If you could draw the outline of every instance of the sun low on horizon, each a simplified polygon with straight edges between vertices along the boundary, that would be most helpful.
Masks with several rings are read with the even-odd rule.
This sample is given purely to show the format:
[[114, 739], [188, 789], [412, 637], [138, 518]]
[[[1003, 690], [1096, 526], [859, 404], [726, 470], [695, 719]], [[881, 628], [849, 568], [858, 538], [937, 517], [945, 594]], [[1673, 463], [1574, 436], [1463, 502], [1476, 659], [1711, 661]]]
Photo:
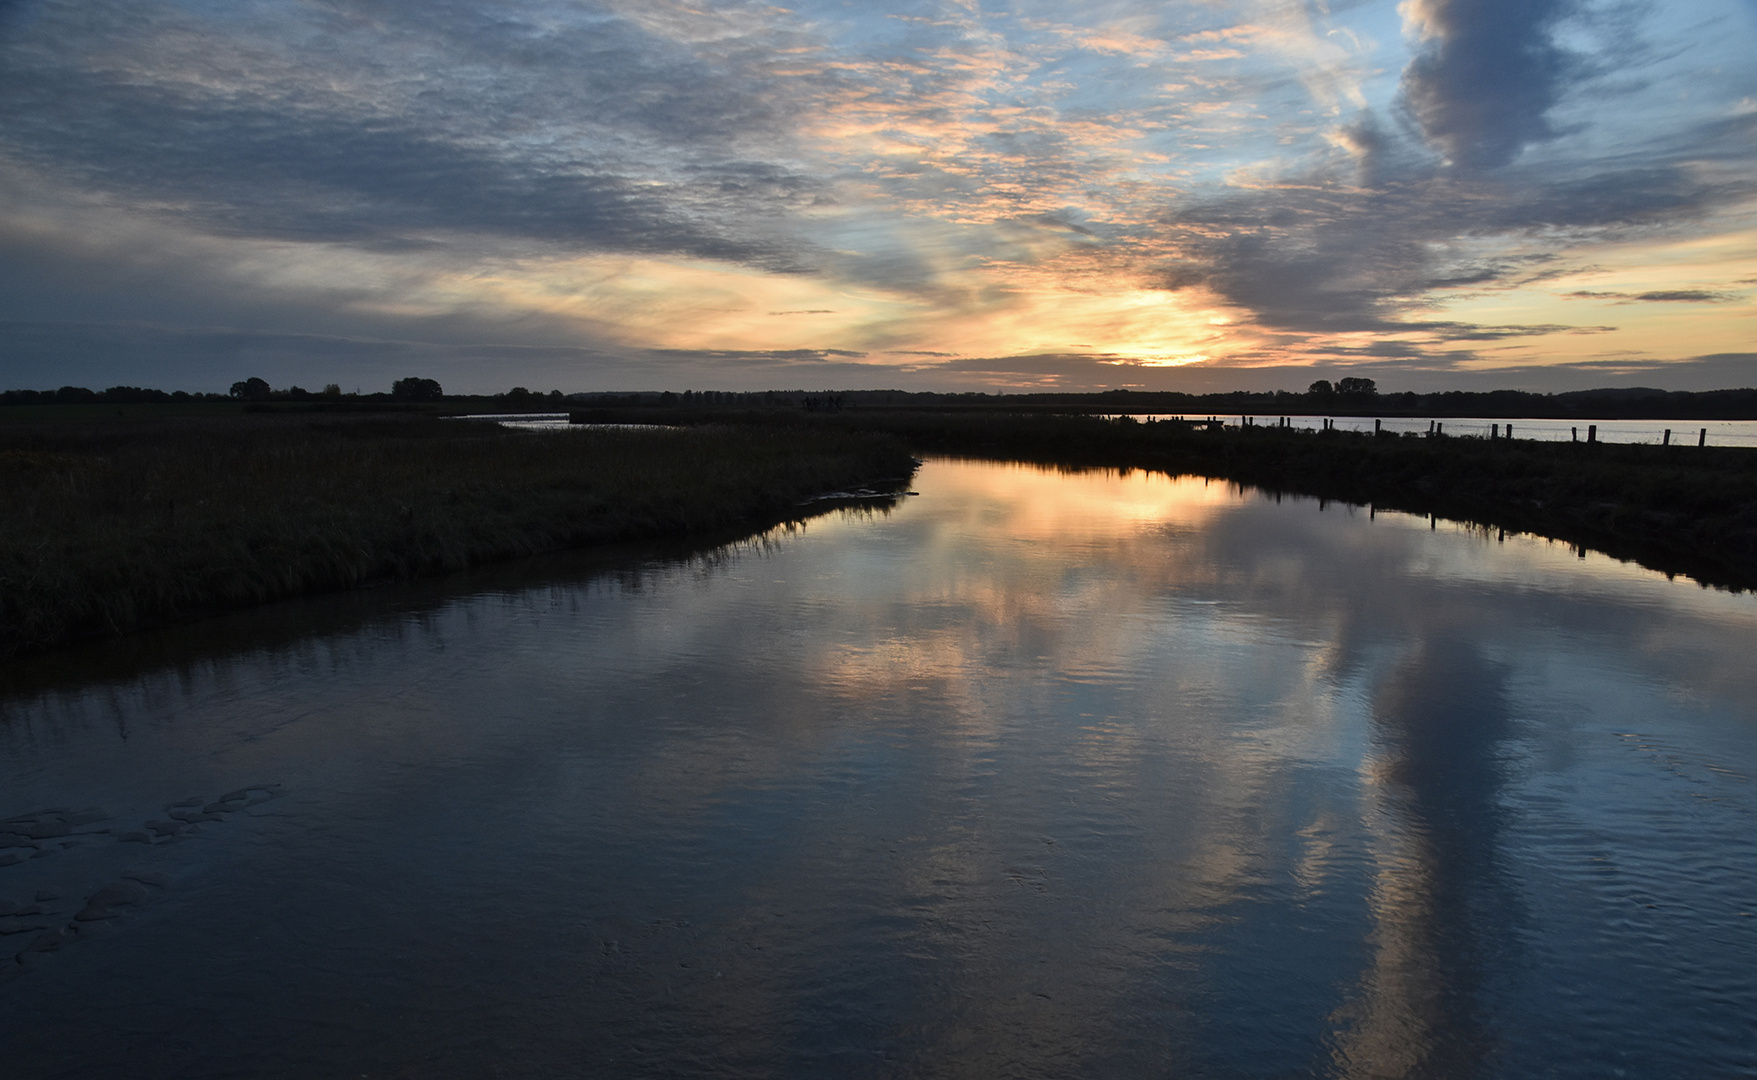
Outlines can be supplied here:
[[1743, 0], [1643, 4], [1562, 0], [1377, 0], [1361, 3], [751, 3], [600, 0], [423, 4], [393, 0], [87, 3], [24, 0], [0, 6], [0, 382], [14, 388], [120, 384], [215, 390], [251, 374], [276, 384], [375, 386], [418, 373], [459, 391], [894, 387], [951, 390], [1300, 388], [1317, 375], [1371, 376], [1385, 389], [1566, 389], [1609, 384], [1694, 389], [1757, 385], [1757, 44], [1757, 6]]

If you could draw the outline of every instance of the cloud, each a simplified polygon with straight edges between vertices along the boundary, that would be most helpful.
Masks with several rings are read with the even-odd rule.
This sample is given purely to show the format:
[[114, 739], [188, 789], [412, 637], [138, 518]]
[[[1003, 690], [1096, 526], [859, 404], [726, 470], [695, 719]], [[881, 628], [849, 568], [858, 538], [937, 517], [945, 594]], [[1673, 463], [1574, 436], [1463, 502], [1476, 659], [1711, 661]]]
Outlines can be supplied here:
[[1725, 302], [1737, 298], [1729, 294], [1698, 290], [1672, 290], [1668, 291], [1650, 291], [1635, 295], [1634, 299], [1641, 301], [1656, 302]]
[[775, 363], [796, 364], [821, 362], [832, 357], [862, 359], [866, 354], [861, 352], [836, 349], [742, 350], [705, 350], [657, 349], [649, 351], [655, 356], [685, 356], [743, 363], [771, 364]]
[[[783, 10], [752, 0], [266, 0], [230, 10], [186, 0], [0, 0], [0, 318], [33, 324], [34, 360], [9, 352], [21, 386], [106, 358], [102, 381], [152, 381], [128, 370], [127, 332], [163, 370], [180, 370], [168, 341], [187, 334], [193, 357], [271, 356], [305, 380], [404, 347], [458, 365], [479, 346], [489, 386], [527, 357], [533, 384], [572, 370], [567, 387], [646, 384], [629, 373], [758, 379], [773, 375], [1002, 381], [1161, 379], [1138, 364], [1203, 355], [1245, 364], [1386, 362], [1435, 371], [1610, 328], [1570, 325], [1561, 289], [1614, 280], [1632, 325], [1687, 303], [1697, 326], [1738, 312], [1710, 289], [1742, 269], [1582, 277], [1604, 251], [1746, 229], [1757, 186], [1757, 114], [1738, 106], [1757, 86], [1737, 65], [1743, 23], [1701, 34], [1622, 6], [1620, 21], [1581, 0], [1409, 0], [1410, 39], [1382, 41], [1392, 1], [1284, 7], [1112, 0], [1092, 10], [908, 6], [900, 14], [807, 0]], [[927, 361], [1014, 354], [1049, 359], [935, 367]], [[1679, 349], [1735, 347], [1725, 336]], [[1194, 61], [1192, 47], [1235, 54]]]
[[392, 380], [417, 370], [423, 377], [436, 377], [452, 392], [499, 392], [517, 383], [538, 381], [577, 387], [579, 372], [608, 366], [614, 359], [591, 347], [448, 342], [272, 332], [241, 328], [9, 321], [0, 321], [0, 382], [10, 388], [51, 389], [65, 384], [97, 388], [130, 381], [165, 389], [222, 391], [235, 379], [260, 373], [278, 387], [297, 385], [314, 388], [333, 382], [371, 392], [387, 389]]
[[746, 143], [767, 143], [788, 127], [755, 78], [608, 13], [543, 30], [543, 9], [380, 3], [280, 8], [269, 26], [228, 32], [164, 4], [51, 6], [0, 68], [0, 152], [50, 177], [219, 234], [386, 248], [481, 233], [588, 249], [690, 255], [795, 271], [808, 266], [810, 244], [787, 226], [787, 213], [823, 195], [822, 183], [773, 160], [751, 159]]
[[1739, 299], [1736, 294], [1703, 290], [1661, 290], [1638, 293], [1603, 291], [1578, 290], [1563, 294], [1569, 298], [1586, 299], [1610, 299], [1625, 302], [1685, 302], [1716, 303], [1729, 302]]
[[[1617, 385], [1646, 385], [1674, 391], [1705, 391], [1723, 389], [1757, 388], [1757, 353], [1725, 353], [1664, 360], [1636, 357], [1541, 364], [1511, 365], [1461, 374], [1470, 384], [1551, 392]], [[1454, 380], [1437, 389], [1452, 388], [1459, 383]]]
[[1405, 105], [1427, 138], [1443, 152], [1449, 162], [1466, 169], [1490, 169], [1510, 163], [1527, 144], [1557, 137], [1546, 115], [1559, 100], [1576, 65], [1554, 39], [1556, 25], [1573, 10], [1567, 0], [1407, 0], [1402, 7], [1407, 24], [1422, 41], [1422, 49], [1403, 71], [1402, 92]]
[[[1387, 160], [1374, 184], [1348, 183], [1341, 163], [1323, 162], [1270, 188], [1226, 193], [1179, 207], [1164, 218], [1175, 255], [1160, 270], [1160, 286], [1173, 290], [1205, 288], [1248, 312], [1261, 327], [1309, 335], [1425, 333], [1436, 343], [1575, 330], [1556, 324], [1488, 328], [1424, 317], [1438, 292], [1503, 287], [1561, 275], [1563, 268], [1544, 266], [1555, 257], [1544, 249], [1578, 236], [1598, 241], [1646, 235], [1656, 228], [1683, 229], [1757, 197], [1757, 183], [1747, 177], [1699, 168], [1699, 158], [1727, 151], [1732, 134], [1716, 122], [1668, 137], [1692, 149], [1673, 160], [1657, 152], [1641, 165], [1585, 161], [1568, 170], [1514, 166], [1490, 174], [1461, 172]], [[1687, 289], [1628, 294], [1628, 300], [1713, 301], [1723, 295]]]

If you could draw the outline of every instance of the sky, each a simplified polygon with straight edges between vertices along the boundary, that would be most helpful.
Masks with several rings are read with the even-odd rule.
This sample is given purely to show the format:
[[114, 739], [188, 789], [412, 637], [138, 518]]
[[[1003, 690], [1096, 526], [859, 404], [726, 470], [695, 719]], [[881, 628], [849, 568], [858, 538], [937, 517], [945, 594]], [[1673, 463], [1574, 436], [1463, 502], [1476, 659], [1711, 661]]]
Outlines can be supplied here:
[[1302, 389], [1316, 377], [1368, 376], [1384, 390], [1653, 386], [1689, 390], [1757, 386], [1757, 0], [1423, 0], [1342, 2], [1075, 0], [745, 3], [722, 0], [0, 0], [0, 388], [133, 385], [222, 392], [237, 379], [373, 392], [406, 375], [439, 379], [448, 392], [899, 388], [954, 391]]

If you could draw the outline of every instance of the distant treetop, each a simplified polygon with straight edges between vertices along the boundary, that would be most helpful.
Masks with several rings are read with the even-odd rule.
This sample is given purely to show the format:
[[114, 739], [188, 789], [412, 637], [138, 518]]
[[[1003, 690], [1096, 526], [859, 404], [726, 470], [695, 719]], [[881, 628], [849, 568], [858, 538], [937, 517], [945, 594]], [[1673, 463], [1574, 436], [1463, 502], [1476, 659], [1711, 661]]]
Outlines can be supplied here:
[[427, 378], [410, 377], [394, 381], [391, 388], [392, 397], [399, 400], [414, 401], [434, 401], [442, 398], [443, 392], [440, 384], [435, 380]]
[[269, 383], [258, 377], [251, 377], [245, 380], [234, 382], [230, 388], [230, 397], [246, 400], [263, 400], [268, 398], [272, 391]]

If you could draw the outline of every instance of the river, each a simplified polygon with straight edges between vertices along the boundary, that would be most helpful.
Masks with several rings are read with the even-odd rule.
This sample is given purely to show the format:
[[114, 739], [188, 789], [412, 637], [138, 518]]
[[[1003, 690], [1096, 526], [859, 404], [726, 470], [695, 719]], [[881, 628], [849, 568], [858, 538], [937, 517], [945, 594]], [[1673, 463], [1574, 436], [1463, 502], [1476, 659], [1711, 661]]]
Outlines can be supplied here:
[[1757, 1057], [1757, 601], [1537, 540], [1183, 477], [933, 460], [894, 508], [850, 509], [709, 551], [615, 551], [550, 557], [446, 579], [296, 601], [17, 664], [0, 698], [0, 947], [0, 1060], [19, 1077], [1080, 1076], [1627, 1077], [1748, 1075]]

